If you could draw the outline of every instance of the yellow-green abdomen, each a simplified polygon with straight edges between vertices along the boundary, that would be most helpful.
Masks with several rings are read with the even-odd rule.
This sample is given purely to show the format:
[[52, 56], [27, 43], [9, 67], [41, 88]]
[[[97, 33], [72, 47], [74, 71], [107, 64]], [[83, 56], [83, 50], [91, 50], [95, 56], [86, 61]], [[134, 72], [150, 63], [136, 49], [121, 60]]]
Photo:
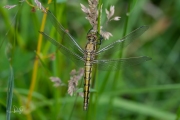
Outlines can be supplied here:
[[92, 70], [93, 62], [95, 57], [96, 47], [96, 42], [93, 41], [95, 40], [88, 39], [89, 41], [86, 45], [85, 50], [86, 52], [84, 53], [86, 53], [84, 57], [85, 59], [85, 63], [84, 78], [84, 110], [87, 110], [88, 108], [90, 93], [90, 87], [92, 76]]
[[90, 93], [90, 87], [92, 75], [92, 65], [90, 61], [86, 61], [85, 65], [84, 76], [84, 110], [87, 110], [89, 102], [89, 98], [90, 94], [89, 91]]

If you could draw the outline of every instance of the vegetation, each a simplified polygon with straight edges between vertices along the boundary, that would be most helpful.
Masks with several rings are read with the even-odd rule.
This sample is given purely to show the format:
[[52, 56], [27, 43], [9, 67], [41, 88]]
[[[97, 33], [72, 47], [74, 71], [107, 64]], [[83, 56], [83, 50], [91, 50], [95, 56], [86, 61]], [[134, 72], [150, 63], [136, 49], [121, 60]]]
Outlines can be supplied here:
[[[121, 38], [142, 25], [148, 25], [149, 29], [131, 44], [121, 50], [123, 53], [123, 57], [140, 56], [148, 56], [153, 59], [133, 67], [123, 67], [121, 71], [114, 72], [108, 71], [107, 72], [96, 70], [95, 76], [92, 82], [92, 89], [90, 102], [88, 111], [83, 111], [83, 98], [75, 95], [71, 96], [67, 93], [68, 87], [68, 82], [72, 77], [70, 74], [73, 69], [79, 70], [80, 66], [68, 59], [68, 55], [64, 56], [57, 48], [41, 36], [38, 31], [42, 31], [45, 26], [45, 32], [63, 44], [63, 36], [59, 36], [49, 20], [44, 17], [44, 13], [40, 10], [29, 5], [35, 5], [34, 1], [27, 3], [27, 1], [21, 2], [15, 1], [5, 1], [1, 2], [0, 13], [0, 100], [0, 120], [8, 119], [15, 120], [15, 119], [22, 120], [98, 120], [180, 120], [180, 81], [180, 70], [179, 72], [180, 65], [179, 61], [180, 43], [179, 31], [180, 27], [180, 1], [176, 0], [171, 1], [155, 0], [113, 0], [101, 1], [103, 5], [101, 17], [101, 24], [105, 26], [105, 8], [109, 9], [111, 5], [115, 5], [115, 16], [121, 16], [120, 21], [113, 21], [105, 28], [114, 35], [110, 39], [105, 41], [110, 43]], [[88, 7], [88, 0], [82, 0], [77, 1], [73, 0], [59, 0], [51, 1], [49, 0], [50, 4], [47, 4], [47, 0], [42, 0], [42, 5], [49, 8], [55, 15], [60, 22], [78, 42], [83, 48], [87, 41], [86, 36], [91, 26], [85, 18], [86, 16], [81, 9], [80, 2]], [[65, 85], [55, 87], [53, 82], [50, 79], [51, 76], [60, 78]], [[16, 7], [9, 10], [2, 6], [16, 4]], [[79, 82], [79, 88], [84, 86]]]

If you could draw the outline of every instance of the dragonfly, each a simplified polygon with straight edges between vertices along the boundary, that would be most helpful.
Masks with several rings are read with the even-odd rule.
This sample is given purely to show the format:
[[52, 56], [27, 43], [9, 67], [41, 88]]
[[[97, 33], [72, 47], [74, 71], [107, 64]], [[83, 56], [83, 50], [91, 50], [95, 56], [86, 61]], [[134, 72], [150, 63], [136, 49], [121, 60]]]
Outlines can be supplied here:
[[90, 85], [92, 78], [93, 65], [98, 65], [97, 69], [107, 71], [111, 70], [112, 71], [120, 70], [123, 66], [127, 67], [137, 65], [141, 63], [146, 61], [151, 60], [151, 58], [146, 56], [134, 57], [128, 58], [108, 59], [107, 58], [103, 59], [103, 56], [109, 56], [109, 55], [114, 53], [117, 51], [121, 50], [120, 48], [123, 42], [124, 46], [125, 46], [146, 31], [149, 28], [146, 26], [142, 26], [133, 31], [129, 34], [121, 39], [115, 41], [106, 46], [99, 49], [97, 49], [97, 45], [102, 43], [96, 42], [101, 39], [98, 34], [98, 33], [93, 30], [90, 30], [87, 35], [87, 42], [85, 48], [83, 49], [76, 41], [66, 29], [61, 25], [53, 14], [53, 13], [48, 10], [46, 13], [52, 24], [60, 35], [64, 37], [61, 38], [65, 39], [64, 44], [62, 44], [58, 42], [54, 39], [49, 36], [44, 32], [40, 32], [46, 39], [58, 48], [58, 50], [70, 59], [74, 61], [77, 65], [84, 65], [84, 102], [83, 109], [86, 110], [88, 109], [90, 93]]

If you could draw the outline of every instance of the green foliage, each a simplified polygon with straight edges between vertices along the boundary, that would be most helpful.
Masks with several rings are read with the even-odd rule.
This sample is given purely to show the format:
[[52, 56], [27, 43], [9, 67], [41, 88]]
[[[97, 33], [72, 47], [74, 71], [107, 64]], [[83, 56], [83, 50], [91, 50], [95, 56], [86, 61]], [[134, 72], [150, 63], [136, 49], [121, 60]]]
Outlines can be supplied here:
[[[97, 71], [96, 76], [92, 83], [91, 95], [89, 107], [88, 111], [83, 111], [83, 98], [75, 96], [70, 96], [67, 92], [68, 88], [67, 86], [71, 76], [70, 73], [72, 69], [79, 69], [78, 63], [74, 63], [58, 51], [56, 47], [49, 42], [43, 39], [40, 54], [37, 51], [38, 40], [40, 28], [42, 21], [43, 13], [37, 10], [33, 13], [31, 7], [25, 3], [9, 10], [2, 7], [6, 4], [13, 4], [9, 3], [1, 4], [0, 11], [0, 83], [0, 119], [3, 119], [7, 115], [6, 110], [14, 109], [11, 105], [12, 98], [12, 106], [16, 105], [18, 111], [23, 105], [23, 111], [20, 115], [18, 112], [11, 112], [11, 119], [26, 120], [26, 119], [41, 120], [64, 120], [68, 119], [75, 120], [160, 120], [180, 120], [180, 107], [179, 105], [180, 99], [179, 95], [180, 91], [180, 70], [179, 56], [180, 48], [180, 38], [179, 34], [180, 28], [180, 18], [179, 14], [180, 8], [180, 3], [178, 0], [174, 1], [136, 0], [113, 0], [101, 1], [103, 5], [101, 23], [103, 26], [106, 18], [105, 12], [105, 8], [109, 9], [111, 5], [115, 5], [115, 16], [121, 16], [120, 21], [112, 21], [106, 30], [111, 32], [114, 35], [106, 43], [111, 43], [116, 40], [129, 33], [133, 30], [143, 25], [148, 25], [149, 29], [137, 40], [122, 50], [123, 56], [127, 57], [134, 56], [150, 56], [152, 60], [130, 68], [123, 68], [122, 71], [115, 72], [107, 71], [108, 72]], [[87, 33], [91, 27], [80, 7], [80, 2], [88, 6], [87, 0], [73, 1], [61, 0], [57, 0], [48, 5], [44, 1], [43, 6], [49, 6], [49, 8], [56, 16], [61, 23], [77, 41], [83, 48], [87, 42], [86, 37]], [[35, 59], [39, 59], [36, 80], [29, 108], [29, 111], [25, 111], [28, 99], [33, 76]], [[51, 23], [47, 20], [45, 26], [46, 35], [47, 34], [54, 38], [59, 42], [63, 43], [63, 37], [58, 35]], [[49, 78], [52, 76], [59, 77], [66, 86], [54, 87]], [[13, 83], [9, 87], [8, 82], [14, 78], [14, 84], [13, 93], [7, 91]], [[80, 84], [77, 94], [82, 91], [83, 84]], [[9, 69], [9, 60], [12, 65]], [[10, 97], [7, 100], [7, 93]], [[31, 118], [27, 117], [30, 113]], [[8, 53], [8, 60], [6, 54], [6, 53]], [[18, 9], [19, 13], [17, 14]]]

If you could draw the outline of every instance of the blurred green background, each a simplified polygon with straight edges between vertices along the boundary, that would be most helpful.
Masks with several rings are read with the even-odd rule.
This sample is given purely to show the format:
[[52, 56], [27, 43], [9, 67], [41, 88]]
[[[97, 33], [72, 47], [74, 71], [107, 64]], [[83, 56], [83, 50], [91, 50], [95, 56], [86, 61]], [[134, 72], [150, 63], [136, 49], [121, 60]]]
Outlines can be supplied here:
[[[58, 77], [67, 85], [71, 76], [70, 73], [72, 69], [78, 70], [79, 67], [59, 52], [55, 46], [43, 39], [41, 47], [40, 54], [36, 57], [40, 27], [42, 22], [43, 13], [39, 10], [33, 12], [33, 8], [25, 2], [21, 3], [17, 0], [12, 1], [2, 0], [0, 7], [0, 119], [2, 120], [6, 118], [8, 78], [14, 77], [14, 84], [11, 113], [11, 120], [69, 120], [133, 120], [180, 120], [180, 84], [179, 80], [180, 76], [179, 64], [180, 38], [180, 0], [138, 0], [116, 0], [102, 1], [103, 5], [102, 14], [102, 24], [105, 20], [105, 8], [109, 9], [111, 5], [115, 5], [115, 16], [121, 16], [120, 21], [111, 22], [108, 29], [113, 35], [109, 41], [122, 38], [125, 28], [127, 28], [126, 34], [143, 25], [148, 25], [149, 29], [145, 33], [126, 48], [125, 56], [150, 56], [152, 60], [130, 68], [123, 68], [121, 72], [116, 72], [106, 71], [108, 72], [97, 71], [95, 80], [92, 85], [96, 92], [91, 94], [91, 98], [88, 111], [83, 111], [83, 98], [74, 96], [67, 95], [67, 86], [55, 87], [48, 77], [54, 76]], [[48, 5], [46, 0], [41, 0], [43, 6], [50, 8], [64, 27], [68, 29], [71, 34], [83, 48], [85, 46], [87, 33], [91, 26], [85, 18], [87, 16], [81, 11], [80, 3], [88, 6], [87, 0], [57, 0]], [[45, 26], [46, 33], [54, 38], [59, 38], [55, 30], [47, 19]], [[30, 104], [28, 103], [30, 86], [34, 85], [33, 92]], [[10, 10], [3, 8], [3, 6], [15, 4], [18, 6]], [[23, 107], [22, 113], [13, 112], [13, 110], [20, 110]], [[37, 77], [32, 84], [33, 74]], [[11, 65], [14, 73], [9, 69]], [[35, 63], [35, 60], [38, 61], [38, 67]], [[29, 105], [29, 110], [26, 109], [27, 104]], [[127, 12], [129, 7], [130, 13]], [[34, 70], [37, 66], [37, 71]], [[33, 1], [30, 2], [35, 5]], [[12, 106], [18, 107], [16, 109]]]

